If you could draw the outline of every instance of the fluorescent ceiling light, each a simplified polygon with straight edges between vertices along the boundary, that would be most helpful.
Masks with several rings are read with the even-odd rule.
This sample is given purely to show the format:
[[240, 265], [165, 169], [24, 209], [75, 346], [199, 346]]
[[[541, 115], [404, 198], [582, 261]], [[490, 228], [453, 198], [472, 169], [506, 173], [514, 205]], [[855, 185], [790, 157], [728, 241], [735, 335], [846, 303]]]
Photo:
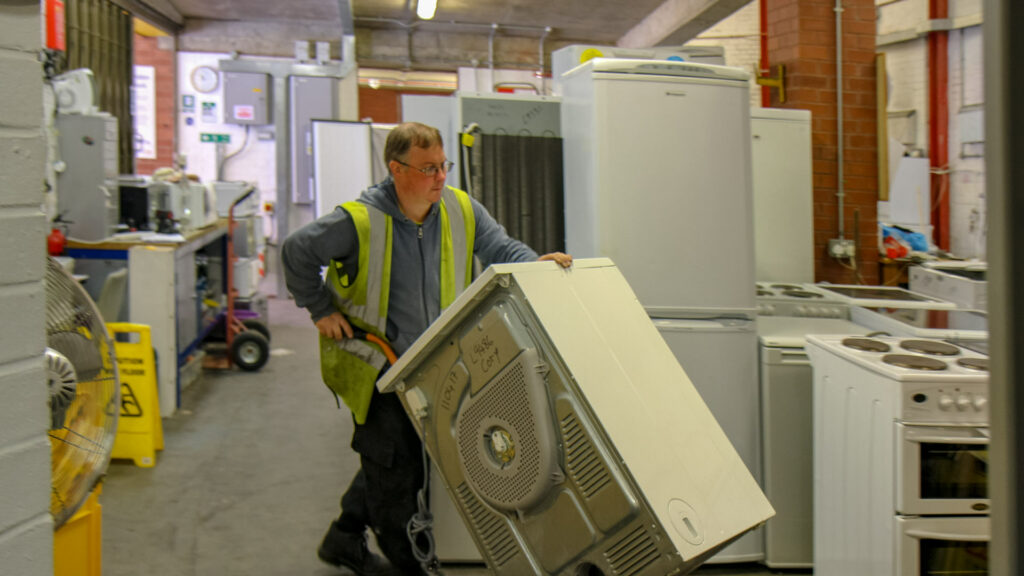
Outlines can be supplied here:
[[417, 16], [421, 19], [428, 20], [433, 18], [436, 10], [437, 0], [417, 0]]

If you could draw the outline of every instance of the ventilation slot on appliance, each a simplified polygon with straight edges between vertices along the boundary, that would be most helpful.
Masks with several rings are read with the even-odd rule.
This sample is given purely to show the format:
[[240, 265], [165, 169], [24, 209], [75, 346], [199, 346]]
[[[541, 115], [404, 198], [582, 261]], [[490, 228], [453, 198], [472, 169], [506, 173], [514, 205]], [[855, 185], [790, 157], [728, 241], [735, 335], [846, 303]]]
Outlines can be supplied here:
[[571, 477], [587, 499], [591, 498], [612, 480], [610, 476], [589, 438], [577, 419], [575, 414], [571, 412], [560, 421], [564, 440], [568, 466]]
[[656, 545], [646, 531], [641, 526], [605, 551], [605, 556], [617, 576], [633, 576], [659, 559], [659, 553]]
[[501, 517], [487, 509], [475, 496], [464, 482], [457, 487], [457, 493], [464, 507], [468, 513], [475, 533], [479, 535], [491, 558], [498, 567], [502, 566], [519, 553], [514, 537]]

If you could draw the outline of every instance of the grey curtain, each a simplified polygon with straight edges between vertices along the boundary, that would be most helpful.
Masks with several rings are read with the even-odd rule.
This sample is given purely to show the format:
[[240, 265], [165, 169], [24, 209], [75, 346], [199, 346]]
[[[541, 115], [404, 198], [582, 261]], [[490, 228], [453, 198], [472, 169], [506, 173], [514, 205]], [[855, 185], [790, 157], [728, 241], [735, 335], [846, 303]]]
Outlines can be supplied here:
[[469, 163], [469, 192], [486, 207], [499, 223], [503, 225], [511, 236], [524, 242], [540, 254], [556, 251], [564, 251], [564, 208], [562, 139], [553, 137], [481, 134], [476, 136], [476, 142], [471, 151]]

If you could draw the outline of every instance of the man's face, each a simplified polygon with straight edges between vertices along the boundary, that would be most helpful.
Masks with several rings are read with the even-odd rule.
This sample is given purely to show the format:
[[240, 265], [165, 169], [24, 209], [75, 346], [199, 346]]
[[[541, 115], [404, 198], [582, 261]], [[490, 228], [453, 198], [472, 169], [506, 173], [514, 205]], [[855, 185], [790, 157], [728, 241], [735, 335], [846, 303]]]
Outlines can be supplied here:
[[[440, 200], [447, 175], [443, 168], [447, 159], [443, 147], [438, 145], [430, 148], [411, 147], [405, 159], [401, 161], [392, 160], [390, 166], [395, 184], [396, 190], [400, 196], [414, 202], [424, 201], [434, 203]], [[423, 173], [423, 169], [429, 171], [433, 169], [435, 173], [429, 176]]]

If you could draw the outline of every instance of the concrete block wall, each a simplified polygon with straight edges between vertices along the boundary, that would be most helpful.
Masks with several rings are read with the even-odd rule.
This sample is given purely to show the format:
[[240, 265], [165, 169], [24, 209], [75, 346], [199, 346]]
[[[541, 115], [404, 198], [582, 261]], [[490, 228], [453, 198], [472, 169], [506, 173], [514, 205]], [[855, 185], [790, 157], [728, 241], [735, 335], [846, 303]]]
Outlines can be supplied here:
[[0, 92], [0, 151], [0, 329], [0, 573], [37, 576], [53, 574], [53, 526], [49, 511], [50, 489], [50, 455], [46, 382], [43, 370], [45, 293], [44, 286], [46, 220], [41, 211], [46, 150], [42, 127], [44, 115], [42, 69], [37, 57], [40, 49], [41, 14], [39, 0], [11, 0], [0, 4]]
[[[772, 106], [810, 110], [812, 114], [812, 157], [814, 176], [815, 281], [878, 283], [877, 219], [877, 172], [875, 50], [875, 6], [873, 0], [843, 0], [843, 86], [837, 86], [834, 0], [763, 0], [768, 2], [768, 25], [769, 61], [771, 65], [786, 64], [787, 102], [780, 105], [776, 92], [772, 92]], [[844, 133], [844, 187], [845, 197], [843, 215], [844, 236], [859, 242], [858, 271], [851, 270], [826, 254], [829, 239], [838, 237], [839, 222], [838, 191], [838, 171], [837, 88], [844, 91], [843, 123]], [[855, 213], [859, 213], [859, 224], [855, 229]]]
[[[726, 65], [742, 68], [749, 71], [753, 75], [759, 66], [761, 53], [760, 40], [760, 5], [762, 0], [754, 0], [728, 17], [699, 35], [694, 39], [686, 43], [687, 46], [720, 46], [724, 48]], [[761, 107], [761, 87], [752, 81], [751, 86], [751, 107]]]

